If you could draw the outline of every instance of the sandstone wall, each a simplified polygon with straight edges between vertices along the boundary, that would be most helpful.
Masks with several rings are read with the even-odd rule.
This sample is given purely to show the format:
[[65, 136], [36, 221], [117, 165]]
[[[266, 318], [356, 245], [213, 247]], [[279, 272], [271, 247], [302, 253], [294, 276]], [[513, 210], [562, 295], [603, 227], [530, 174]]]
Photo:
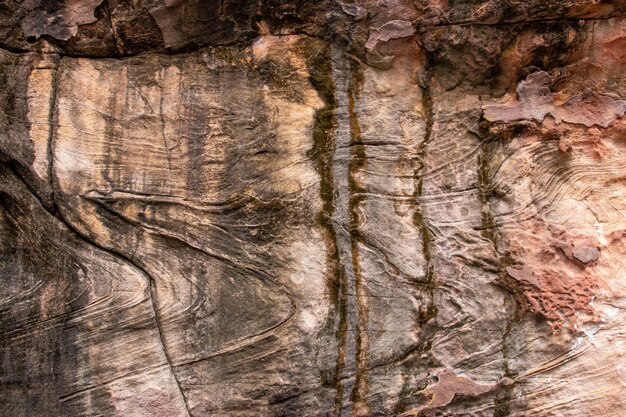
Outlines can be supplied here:
[[617, 417], [626, 415], [626, 121], [626, 6], [619, 0], [418, 0], [342, 1], [150, 0], [8, 0], [0, 6], [0, 416], [504, 416]]

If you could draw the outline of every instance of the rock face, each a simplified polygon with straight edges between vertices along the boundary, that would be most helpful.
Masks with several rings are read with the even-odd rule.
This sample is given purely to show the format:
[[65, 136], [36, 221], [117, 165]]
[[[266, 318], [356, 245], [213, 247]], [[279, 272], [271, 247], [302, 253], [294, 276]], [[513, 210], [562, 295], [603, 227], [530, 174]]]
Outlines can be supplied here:
[[497, 0], [265, 1], [135, 0], [8, 0], [0, 6], [0, 415], [7, 416], [626, 416], [626, 156], [626, 6], [619, 0]]

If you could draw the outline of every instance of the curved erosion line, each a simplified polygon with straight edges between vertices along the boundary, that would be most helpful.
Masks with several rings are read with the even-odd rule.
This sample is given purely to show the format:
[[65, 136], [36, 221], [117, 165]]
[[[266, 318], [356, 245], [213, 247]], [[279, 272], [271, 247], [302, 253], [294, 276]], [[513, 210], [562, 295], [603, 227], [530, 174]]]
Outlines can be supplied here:
[[239, 195], [236, 197], [222, 201], [208, 202], [193, 200], [181, 197], [162, 194], [151, 194], [113, 189], [111, 192], [107, 193], [96, 190], [88, 190], [84, 196], [90, 199], [111, 200], [115, 201], [134, 200], [138, 200], [142, 202], [166, 203], [178, 205], [202, 212], [220, 212], [235, 208], [248, 202], [254, 199], [248, 195]]
[[94, 390], [100, 387], [106, 386], [121, 380], [128, 379], [141, 374], [139, 372], [146, 370], [151, 370], [144, 374], [150, 374], [158, 372], [162, 368], [169, 367], [169, 363], [165, 363], [154, 367], [148, 367], [130, 372], [120, 376], [111, 379], [102, 383], [97, 384], [93, 384], [87, 387], [81, 389], [69, 394], [59, 397], [60, 402], [64, 402], [69, 401], [81, 395]]
[[188, 239], [184, 236], [157, 225], [151, 225], [144, 222], [138, 222], [128, 218], [121, 213], [109, 207], [98, 200], [94, 200], [93, 203], [99, 206], [132, 226], [145, 229], [151, 233], [161, 236], [177, 240], [191, 249], [199, 252], [204, 255], [221, 262], [235, 270], [246, 272], [250, 274], [266, 284], [270, 283], [276, 285], [278, 291], [287, 297], [292, 305], [292, 312], [295, 308], [295, 302], [286, 287], [271, 276], [250, 266], [241, 265], [231, 258], [209, 251], [199, 243], [193, 242]]
[[[242, 270], [251, 273], [263, 282], [270, 282], [277, 285], [279, 293], [282, 293], [289, 301], [291, 306], [289, 314], [282, 320], [257, 334], [239, 340], [232, 345], [215, 352], [207, 357], [179, 364], [173, 364], [173, 366], [181, 366], [202, 361], [249, 346], [265, 338], [268, 333], [284, 325], [295, 315], [296, 307], [296, 303], [285, 286], [277, 282], [269, 276], [251, 267], [239, 265], [233, 259], [210, 252], [201, 246], [176, 233], [174, 233], [158, 226], [154, 226], [140, 222], [135, 222], [131, 220], [95, 199], [93, 202], [113, 214], [135, 227], [142, 227], [153, 233], [175, 239], [192, 249], [224, 263], [237, 270]], [[249, 341], [244, 343], [247, 339]]]
[[[287, 324], [295, 315], [297, 309], [296, 302], [285, 287], [279, 283], [279, 293], [282, 293], [290, 301], [290, 311], [284, 319], [254, 335], [240, 339], [221, 349], [212, 353], [205, 357], [181, 363], [176, 363], [168, 356], [163, 343], [163, 348], [174, 374], [174, 367], [190, 365], [212, 359], [219, 356], [231, 353], [244, 348], [255, 344], [269, 337], [271, 333]], [[272, 278], [253, 268], [239, 265], [231, 259], [211, 252], [180, 235], [169, 231], [161, 227], [149, 225], [142, 222], [138, 223], [131, 220], [97, 200], [92, 202], [102, 207], [109, 212], [115, 215], [135, 227], [142, 227], [158, 235], [163, 235], [177, 240], [184, 244], [190, 248], [225, 263], [231, 267], [251, 273], [264, 282], [268, 281], [277, 284]], [[154, 279], [144, 270], [140, 268], [150, 279], [151, 299], [161, 340], [164, 341], [160, 316], [156, 311], [154, 300], [157, 298], [154, 292]], [[182, 389], [179, 385], [182, 395]], [[134, 266], [134, 262], [130, 261]]]
[[[129, 263], [132, 270], [133, 266], [138, 271], [140, 276], [142, 275], [148, 279], [148, 286], [152, 281], [151, 277], [131, 260], [124, 255], [108, 250], [97, 243], [91, 241], [77, 230], [63, 217], [61, 209], [54, 212], [52, 212], [44, 206], [39, 198], [26, 187], [26, 188], [33, 197], [33, 203], [57, 219], [66, 229], [66, 231], [73, 235], [89, 247], [93, 247], [107, 254], [117, 260], [122, 265]], [[189, 416], [191, 416], [184, 396], [171, 366], [162, 338], [159, 340], [163, 350], [165, 358], [170, 368], [174, 380], [178, 387], [184, 404]], [[62, 317], [68, 316], [76, 312], [71, 312], [45, 320], [52, 323], [45, 327], [50, 329], [56, 324], [53, 322]], [[153, 312], [154, 310], [156, 323], [159, 330], [159, 336], [161, 336], [158, 319], [154, 305], [152, 301]], [[57, 203], [56, 192], [53, 196], [56, 205]], [[23, 182], [22, 177], [16, 176], [17, 180]], [[55, 181], [52, 176], [50, 181]], [[53, 183], [53, 188], [55, 184]]]
[[101, 207], [108, 212], [135, 227], [143, 228], [154, 234], [168, 238], [174, 239], [190, 248], [199, 252], [213, 259], [220, 261], [236, 270], [248, 272], [259, 279], [264, 282], [271, 282], [278, 285], [284, 289], [283, 285], [276, 282], [271, 276], [249, 266], [242, 265], [230, 258], [208, 250], [200, 244], [192, 241], [179, 234], [157, 225], [151, 225], [144, 222], [140, 222], [130, 219], [121, 213], [98, 200], [89, 200], [94, 204]]
[[178, 367], [191, 365], [213, 359], [213, 358], [234, 352], [257, 343], [270, 337], [273, 332], [284, 326], [294, 318], [296, 310], [297, 310], [295, 302], [290, 297], [291, 304], [291, 308], [288, 315], [284, 319], [254, 335], [242, 338], [229, 343], [228, 345], [204, 357], [181, 363], [173, 363], [172, 366]]
[[[44, 320], [31, 321], [27, 320], [25, 324], [12, 329], [0, 332], [0, 335], [17, 335], [24, 330], [43, 325], [45, 325], [44, 329], [53, 328], [56, 324], [47, 325], [47, 323], [56, 321], [60, 319], [69, 317], [83, 311], [88, 311], [103, 303], [107, 300], [113, 298], [112, 294], [119, 293], [113, 283], [106, 295], [98, 298], [88, 304], [76, 309], [50, 317]], [[74, 252], [74, 248], [66, 242], [52, 239], [46, 234], [39, 233], [35, 237], [46, 241], [52, 246], [60, 250], [66, 248], [70, 248], [64, 253], [80, 267], [84, 269], [80, 264], [79, 260], [88, 260], [83, 256]], [[117, 310], [121, 310], [134, 307], [147, 299], [143, 296], [147, 285], [141, 288], [133, 297], [124, 297], [117, 300], [124, 302]], [[10, 212], [6, 212], [7, 216], [12, 222], [16, 228], [20, 229], [28, 243], [33, 247], [40, 245], [31, 239], [31, 233], [23, 228]], [[29, 295], [40, 289], [46, 283], [44, 279], [27, 292], [10, 297], [0, 303], [0, 308], [12, 301], [25, 295]], [[111, 307], [90, 312], [79, 319], [101, 315], [112, 314], [117, 308]], [[30, 191], [24, 179], [16, 172], [11, 170], [15, 179], [23, 184], [26, 189]], [[48, 266], [55, 267], [37, 251], [34, 255]], [[34, 193], [29, 193], [34, 197], [33, 202], [37, 202], [41, 208], [45, 210], [45, 207]], [[93, 268], [106, 272], [105, 268], [101, 265], [95, 265]], [[69, 319], [68, 323], [73, 321], [77, 322], [79, 318]], [[117, 277], [109, 273], [112, 279], [116, 279]], [[124, 265], [124, 262], [119, 262], [120, 267]], [[83, 238], [79, 240], [84, 242]]]
[[150, 301], [154, 316], [160, 342], [164, 356], [169, 366], [174, 381], [177, 387], [188, 416], [191, 417], [191, 413], [185, 397], [178, 380], [171, 365], [171, 362], [165, 345], [153, 294], [153, 279], [146, 271], [141, 268], [130, 258], [123, 253], [115, 250], [106, 248], [95, 241], [91, 241], [72, 225], [63, 215], [62, 205], [59, 205], [57, 201], [57, 195], [63, 195], [61, 185], [55, 171], [54, 160], [56, 140], [56, 131], [55, 127], [58, 122], [58, 96], [60, 71], [62, 71], [61, 63], [59, 63], [59, 69], [55, 72], [53, 94], [51, 98], [51, 104], [49, 117], [50, 121], [50, 132], [48, 140], [48, 169], [49, 179], [52, 190], [52, 199], [56, 208], [56, 212], [49, 212], [59, 220], [72, 232], [80, 239], [84, 241], [88, 246], [92, 246], [124, 261], [134, 268], [147, 279], [147, 282], [150, 289]]
[[584, 354], [588, 351], [594, 346], [591, 342], [587, 341], [585, 345], [576, 350], [572, 351], [568, 351], [567, 353], [560, 355], [549, 361], [535, 368], [513, 379], [517, 382], [522, 381], [531, 377], [532, 376], [557, 368], [562, 365]]
[[[30, 321], [12, 329], [0, 332], [0, 336], [6, 340], [17, 340], [25, 337], [29, 337], [29, 331], [34, 328], [40, 331], [47, 331], [59, 325], [61, 320], [67, 320], [66, 325], [70, 327], [77, 326], [87, 319], [106, 318], [114, 315], [121, 311], [130, 309], [139, 305], [149, 298], [145, 297], [135, 303], [127, 303], [122, 305], [117, 308], [106, 308], [87, 313], [78, 317], [71, 317], [78, 313], [85, 312], [95, 304], [90, 304], [89, 306], [50, 317], [46, 319], [42, 320]], [[135, 319], [122, 322], [118, 322], [117, 326], [141, 323], [143, 319]]]
[[95, 241], [91, 241], [66, 220], [62, 214], [63, 210], [62, 206], [57, 204], [57, 192], [59, 192], [58, 184], [52, 184], [55, 189], [54, 197], [55, 203], [59, 209], [56, 216], [65, 226], [85, 243], [113, 256], [128, 264], [147, 280], [148, 286], [150, 290], [149, 293], [150, 304], [154, 315], [155, 322], [158, 332], [159, 341], [161, 345], [163, 352], [177, 386], [183, 402], [187, 411], [188, 416], [191, 417], [191, 414], [187, 402], [177, 378], [171, 365], [171, 361], [165, 345], [159, 317], [155, 303], [155, 299], [153, 294], [154, 290], [154, 280], [149, 273], [140, 267], [130, 258], [121, 252], [114, 249], [109, 249], [101, 245]]

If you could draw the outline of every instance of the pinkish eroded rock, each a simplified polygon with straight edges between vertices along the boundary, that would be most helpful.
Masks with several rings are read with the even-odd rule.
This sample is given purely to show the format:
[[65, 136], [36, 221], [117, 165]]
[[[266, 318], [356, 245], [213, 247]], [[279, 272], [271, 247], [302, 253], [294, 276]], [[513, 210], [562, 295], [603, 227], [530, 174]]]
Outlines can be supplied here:
[[550, 88], [552, 80], [548, 73], [542, 71], [531, 74], [517, 86], [517, 102], [511, 104], [493, 105], [484, 105], [484, 118], [493, 122], [508, 122], [526, 120], [534, 120], [540, 122], [548, 115], [554, 118], [557, 123], [563, 122], [583, 124], [588, 127], [596, 125], [607, 128], [616, 118], [621, 118], [626, 110], [626, 100], [588, 91], [581, 91], [559, 104]]

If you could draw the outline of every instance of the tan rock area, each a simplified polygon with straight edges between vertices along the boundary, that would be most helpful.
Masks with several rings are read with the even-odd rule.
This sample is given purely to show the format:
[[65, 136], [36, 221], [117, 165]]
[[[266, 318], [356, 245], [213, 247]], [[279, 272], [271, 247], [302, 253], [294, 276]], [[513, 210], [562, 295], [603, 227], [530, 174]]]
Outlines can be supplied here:
[[616, 0], [422, 0], [286, 1], [209, 0], [10, 0], [0, 3], [0, 416], [364, 416], [622, 417], [626, 411], [626, 4]]

